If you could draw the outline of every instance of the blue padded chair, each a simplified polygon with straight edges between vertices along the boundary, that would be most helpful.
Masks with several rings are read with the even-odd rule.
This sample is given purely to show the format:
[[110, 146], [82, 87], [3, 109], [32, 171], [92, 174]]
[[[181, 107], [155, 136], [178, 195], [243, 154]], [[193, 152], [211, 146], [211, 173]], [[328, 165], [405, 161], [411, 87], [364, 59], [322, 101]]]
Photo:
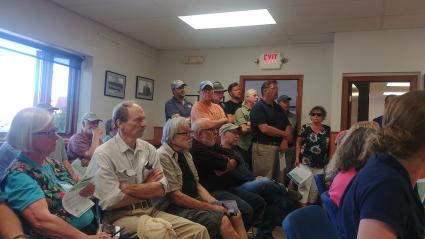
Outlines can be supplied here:
[[322, 202], [323, 207], [325, 208], [328, 216], [332, 223], [335, 227], [336, 229], [337, 222], [337, 218], [338, 208], [336, 204], [330, 199], [328, 191], [326, 191], [322, 193], [320, 197]]
[[311, 205], [306, 207], [297, 209], [286, 216], [282, 223], [282, 227], [286, 234], [287, 239], [337, 239], [337, 233], [334, 227], [329, 220], [324, 211], [320, 206], [315, 205]]
[[315, 174], [314, 176], [314, 180], [316, 184], [319, 194], [320, 195], [324, 192], [326, 191], [325, 182], [324, 174]]

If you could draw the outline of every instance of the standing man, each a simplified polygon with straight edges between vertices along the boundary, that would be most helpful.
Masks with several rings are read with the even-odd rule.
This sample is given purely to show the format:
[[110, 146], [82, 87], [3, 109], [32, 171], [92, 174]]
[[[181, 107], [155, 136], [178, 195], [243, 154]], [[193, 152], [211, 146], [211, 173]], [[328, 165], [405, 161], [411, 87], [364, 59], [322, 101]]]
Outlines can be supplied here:
[[213, 83], [210, 81], [202, 81], [199, 86], [200, 100], [193, 106], [191, 114], [191, 122], [193, 123], [202, 118], [206, 118], [211, 120], [212, 125], [216, 128], [218, 128], [222, 125], [228, 122], [228, 120], [225, 115], [224, 110], [217, 104], [213, 103]]
[[255, 89], [250, 89], [246, 91], [244, 104], [238, 109], [236, 110], [235, 115], [235, 121], [236, 125], [240, 126], [240, 136], [238, 141], [238, 145], [241, 150], [241, 153], [250, 170], [252, 170], [252, 136], [251, 129], [250, 112], [254, 104], [258, 101], [259, 97]]
[[173, 117], [178, 116], [186, 117], [186, 118], [190, 117], [192, 106], [193, 106], [191, 102], [185, 100], [186, 93], [185, 88], [186, 84], [183, 81], [179, 80], [174, 80], [171, 85], [171, 89], [173, 94], [172, 98], [166, 102], [165, 107], [165, 114], [166, 120], [167, 120]]
[[[389, 103], [395, 98], [398, 96], [395, 95], [389, 95], [385, 97], [384, 104], [384, 110], [387, 106], [388, 108]], [[374, 122], [378, 123], [381, 128], [383, 127], [382, 121], [383, 119], [383, 115], [379, 116], [373, 119]]]
[[82, 118], [82, 128], [81, 132], [73, 135], [69, 140], [67, 153], [68, 157], [71, 162], [78, 158], [81, 162], [81, 166], [87, 166], [92, 158], [94, 152], [98, 146], [102, 144], [102, 140], [103, 130], [99, 125], [102, 121], [94, 112], [90, 112], [85, 114]]
[[[142, 108], [134, 102], [126, 101], [117, 105], [114, 109], [112, 118], [118, 128], [118, 134], [97, 149], [90, 164], [91, 168], [98, 172], [95, 177], [95, 195], [99, 200], [101, 208], [106, 211], [104, 217], [104, 223], [118, 225], [123, 228], [122, 235], [134, 237], [138, 231], [140, 217], [146, 215], [154, 218], [158, 218], [160, 222], [164, 220], [171, 223], [172, 231], [176, 234], [176, 238], [209, 238], [206, 228], [183, 218], [166, 213], [155, 209], [152, 205], [151, 199], [164, 196], [167, 185], [155, 147], [140, 139], [146, 127], [145, 114]], [[155, 226], [167, 227], [165, 223], [159, 223]], [[142, 231], [149, 232], [148, 227]]]
[[225, 90], [226, 91], [221, 83], [222, 82], [216, 81], [213, 84], [213, 103], [220, 105], [220, 107], [224, 110], [225, 110], [225, 106], [223, 102], [224, 94]]
[[278, 104], [274, 101], [277, 97], [278, 91], [278, 86], [276, 81], [266, 81], [261, 86], [262, 98], [253, 107], [250, 113], [253, 142], [252, 150], [253, 166], [254, 175], [267, 177], [271, 179], [278, 179], [279, 165], [279, 146], [283, 143], [292, 141], [291, 127], [289, 122], [283, 111]]
[[198, 174], [189, 150], [192, 144], [192, 132], [189, 125], [188, 120], [182, 117], [176, 117], [167, 121], [163, 128], [162, 145], [157, 151], [166, 177], [168, 182], [167, 193], [167, 200], [171, 203], [166, 210], [166, 212], [179, 216], [204, 225], [208, 230], [210, 237], [214, 239], [223, 238], [231, 238], [236, 239], [243, 238], [247, 238], [246, 231], [240, 214], [229, 217], [227, 210], [223, 207], [216, 204], [217, 200], [200, 184]]
[[[295, 114], [290, 111], [290, 105], [291, 97], [290, 97], [286, 95], [282, 95], [278, 97], [277, 102], [284, 112], [289, 121], [291, 125], [291, 128], [292, 138], [295, 139], [297, 138], [297, 118]], [[294, 141], [288, 143], [288, 148], [286, 152], [282, 153], [280, 153], [280, 160], [284, 160], [284, 162], [283, 162], [286, 166], [280, 177], [279, 181], [283, 182], [286, 178], [287, 173], [289, 173], [295, 166], [295, 140], [292, 140]]]
[[237, 109], [241, 107], [243, 98], [242, 97], [242, 92], [240, 86], [236, 81], [228, 86], [228, 93], [231, 98], [231, 99], [225, 102], [225, 112], [228, 118], [230, 123], [234, 123], [235, 121], [235, 113]]

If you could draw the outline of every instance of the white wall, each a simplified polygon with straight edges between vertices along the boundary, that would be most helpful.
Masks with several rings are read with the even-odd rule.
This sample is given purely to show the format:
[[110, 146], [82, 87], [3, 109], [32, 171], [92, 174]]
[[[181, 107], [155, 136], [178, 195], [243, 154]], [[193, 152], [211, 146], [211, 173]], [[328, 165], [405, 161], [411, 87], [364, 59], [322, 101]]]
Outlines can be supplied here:
[[[163, 107], [165, 103], [171, 96], [170, 83], [174, 80], [182, 80], [188, 84], [187, 89], [187, 94], [197, 94], [197, 88], [200, 81], [207, 80], [214, 81], [218, 80], [226, 87], [233, 82], [239, 82], [240, 75], [285, 75], [300, 74], [304, 75], [303, 89], [302, 122], [308, 121], [308, 113], [311, 108], [316, 105], [322, 105], [330, 111], [331, 102], [332, 64], [333, 47], [332, 44], [304, 44], [302, 45], [272, 46], [244, 48], [215, 49], [203, 50], [171, 51], [160, 51], [159, 56], [159, 60], [158, 81], [165, 86], [156, 89], [155, 96], [162, 96], [155, 99], [159, 109], [155, 115], [155, 120], [159, 125], [163, 123], [165, 119]], [[253, 61], [266, 52], [281, 52], [289, 61], [279, 70], [260, 70], [258, 66]], [[204, 56], [205, 62], [200, 65], [185, 65], [181, 63], [184, 56]], [[226, 99], [230, 99], [226, 92]]]
[[[126, 89], [126, 99], [134, 99], [137, 75], [153, 78], [157, 78], [155, 73], [157, 54], [156, 50], [124, 36], [97, 23], [80, 16], [46, 0], [2, 0], [0, 4], [0, 30], [5, 30], [78, 53], [89, 57], [83, 65], [80, 101], [80, 116], [90, 110], [98, 113], [101, 118], [110, 119], [112, 109], [121, 99], [103, 96], [104, 87], [105, 71], [110, 70], [127, 76]], [[147, 115], [152, 115], [154, 110], [153, 102], [138, 100], [140, 104], [144, 106]], [[151, 138], [153, 130], [149, 127], [144, 138]], [[153, 125], [153, 119], [148, 117], [148, 124]]]
[[[336, 33], [334, 41], [333, 72], [332, 97], [332, 109], [331, 126], [333, 131], [338, 131], [340, 127], [341, 107], [342, 81], [342, 77], [344, 73], [363, 73], [380, 72], [384, 73], [399, 72], [423, 72], [425, 68], [425, 29], [411, 29], [407, 30], [396, 30], [378, 31], [358, 32]], [[419, 77], [418, 88], [423, 88], [422, 79]]]

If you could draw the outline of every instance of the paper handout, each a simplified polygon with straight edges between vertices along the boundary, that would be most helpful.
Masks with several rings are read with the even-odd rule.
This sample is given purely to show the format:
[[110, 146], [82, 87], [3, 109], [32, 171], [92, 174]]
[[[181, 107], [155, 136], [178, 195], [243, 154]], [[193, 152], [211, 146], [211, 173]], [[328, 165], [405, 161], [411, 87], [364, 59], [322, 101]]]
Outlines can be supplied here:
[[312, 172], [305, 168], [298, 166], [288, 173], [288, 177], [294, 182], [298, 185], [303, 184], [308, 178], [312, 176]]
[[92, 177], [90, 177], [82, 180], [75, 185], [66, 193], [65, 194], [62, 200], [62, 204], [65, 210], [72, 215], [76, 217], [79, 217], [92, 207], [94, 204], [89, 198], [85, 197], [83, 197], [79, 195], [82, 189], [83, 189], [89, 184]]

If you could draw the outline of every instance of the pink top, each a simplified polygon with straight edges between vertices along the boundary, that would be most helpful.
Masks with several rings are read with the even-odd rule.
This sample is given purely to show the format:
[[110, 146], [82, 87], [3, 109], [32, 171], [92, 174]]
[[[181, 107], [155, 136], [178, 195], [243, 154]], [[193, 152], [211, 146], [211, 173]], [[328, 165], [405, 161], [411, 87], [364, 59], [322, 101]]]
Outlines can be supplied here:
[[346, 188], [351, 181], [353, 177], [358, 173], [356, 171], [353, 167], [349, 170], [344, 172], [340, 172], [335, 176], [333, 181], [330, 187], [329, 192], [330, 199], [339, 207], [340, 201]]

